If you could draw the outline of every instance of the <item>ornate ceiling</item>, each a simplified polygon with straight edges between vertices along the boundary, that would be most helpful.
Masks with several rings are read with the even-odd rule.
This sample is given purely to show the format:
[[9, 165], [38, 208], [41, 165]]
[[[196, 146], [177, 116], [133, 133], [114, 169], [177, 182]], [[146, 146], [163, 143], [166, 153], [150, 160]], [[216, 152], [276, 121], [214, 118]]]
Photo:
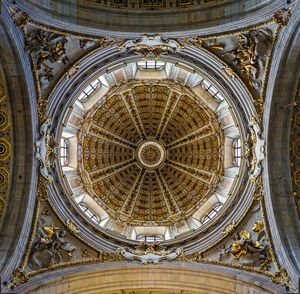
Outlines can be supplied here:
[[158, 81], [143, 83], [136, 81], [114, 88], [89, 111], [85, 114], [84, 121], [79, 134], [79, 142], [82, 146], [82, 153], [80, 169], [86, 190], [99, 199], [113, 217], [125, 222], [137, 225], [152, 224], [168, 225], [178, 221], [184, 217], [188, 218], [199, 208], [200, 202], [204, 202], [214, 191], [222, 175], [224, 167], [223, 158], [223, 133], [216, 116], [208, 107], [187, 88], [171, 82], [165, 83]]
[[[241, 28], [237, 30], [234, 23], [229, 27], [191, 33], [156, 35], [138, 34], [118, 35], [87, 28], [89, 33], [84, 32], [78, 27], [64, 29], [58, 17], [48, 25], [27, 13], [26, 6], [5, 2], [1, 7], [0, 32], [4, 26], [14, 45], [14, 54], [19, 63], [12, 62], [5, 67], [8, 82], [12, 75], [19, 77], [24, 96], [19, 95], [21, 101], [26, 100], [21, 106], [17, 103], [12, 107], [13, 117], [10, 123], [9, 110], [0, 90], [1, 163], [5, 161], [6, 167], [2, 168], [0, 180], [6, 184], [1, 192], [2, 213], [1, 228], [0, 257], [4, 256], [0, 269], [4, 292], [16, 291], [30, 293], [38, 288], [42, 279], [44, 283], [90, 269], [109, 271], [120, 267], [122, 271], [132, 266], [151, 274], [151, 268], [162, 269], [167, 264], [178, 273], [184, 265], [200, 277], [202, 268], [224, 273], [225, 278], [232, 272], [236, 281], [238, 276], [268, 293], [299, 290], [298, 247], [286, 247], [289, 243], [298, 244], [298, 238], [281, 238], [277, 221], [281, 221], [287, 235], [297, 227], [290, 216], [299, 210], [298, 183], [298, 108], [295, 104], [291, 147], [292, 169], [295, 191], [284, 219], [279, 219], [274, 204], [274, 199], [283, 206], [290, 195], [279, 200], [278, 194], [286, 191], [270, 191], [270, 180], [282, 183], [281, 177], [270, 179], [274, 158], [270, 158], [270, 144], [264, 131], [274, 118], [269, 116], [269, 109], [276, 98], [273, 76], [285, 55], [280, 50], [290, 45], [283, 41], [299, 22], [300, 4], [282, 5], [277, 12], [261, 13], [262, 20], [255, 18], [246, 25], [241, 20]], [[12, 147], [18, 156], [26, 159], [31, 153], [34, 166], [26, 165], [26, 179], [21, 172], [13, 173], [19, 162], [10, 163]], [[19, 122], [23, 116], [29, 117], [26, 141], [21, 127], [10, 146], [10, 127]], [[151, 285], [141, 288], [129, 284], [125, 287], [115, 288], [116, 293], [152, 289]], [[21, 179], [26, 188], [16, 189], [5, 200], [3, 194]], [[158, 62], [165, 64], [160, 68], [143, 68], [138, 64], [145, 61]], [[145, 237], [154, 235], [161, 237], [162, 243], [150, 238], [141, 242], [138, 236]], [[278, 117], [293, 105], [279, 106]], [[235, 283], [227, 293], [243, 292]], [[9, 72], [16, 63], [21, 75]], [[89, 87], [93, 89], [93, 94], [80, 95]], [[69, 293], [71, 288], [63, 289], [54, 288], [60, 293]], [[165, 274], [150, 277], [157, 282]], [[180, 280], [174, 290], [179, 290], [184, 281]], [[18, 93], [16, 88], [10, 87], [9, 94]], [[165, 291], [157, 285], [153, 291]], [[284, 178], [285, 184], [290, 185], [290, 178]], [[15, 226], [10, 225], [13, 217], [16, 221]], [[102, 5], [93, 2], [92, 7]]]

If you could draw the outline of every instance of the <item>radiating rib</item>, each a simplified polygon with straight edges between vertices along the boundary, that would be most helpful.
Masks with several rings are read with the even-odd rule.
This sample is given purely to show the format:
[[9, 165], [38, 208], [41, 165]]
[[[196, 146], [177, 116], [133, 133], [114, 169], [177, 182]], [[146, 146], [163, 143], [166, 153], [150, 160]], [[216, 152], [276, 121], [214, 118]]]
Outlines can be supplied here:
[[156, 139], [159, 140], [161, 137], [176, 107], [182, 96], [178, 97], [179, 94], [171, 90], [165, 107], [164, 112], [161, 119], [156, 135]]
[[139, 192], [141, 188], [141, 185], [143, 181], [145, 173], [145, 171], [146, 170], [142, 169], [139, 174], [134, 184], [132, 189], [128, 195], [121, 209], [121, 211], [127, 214], [131, 215], [132, 212], [136, 202]]
[[184, 145], [210, 136], [214, 134], [214, 132], [212, 129], [210, 124], [207, 124], [202, 127], [191, 133], [183, 137], [182, 137], [175, 141], [169, 144], [165, 147], [166, 149], [167, 150]]
[[137, 146], [129, 141], [123, 138], [104, 129], [93, 123], [92, 124], [89, 130], [89, 134], [98, 138], [107, 140], [108, 141], [112, 142], [131, 149], [135, 149]]
[[[169, 215], [171, 215], [175, 213], [180, 211], [180, 209], [177, 204], [167, 184], [163, 178], [162, 174], [161, 174], [160, 170], [156, 170], [156, 174], [160, 188], [164, 197], [165, 202], [168, 210]], [[176, 211], [172, 211], [171, 206], [171, 205], [175, 207], [176, 209]]]
[[106, 168], [100, 169], [89, 173], [90, 178], [92, 182], [92, 183], [96, 183], [121, 171], [122, 170], [135, 163], [136, 161], [136, 159], [131, 159], [121, 163], [110, 166]]
[[122, 93], [121, 96], [125, 105], [141, 137], [144, 141], [146, 138], [146, 134], [137, 108], [135, 103], [134, 98], [131, 92], [130, 93], [126, 92], [127, 93]]
[[166, 160], [166, 163], [176, 169], [188, 174], [193, 177], [206, 184], [209, 185], [214, 174], [210, 172], [197, 169], [198, 168], [191, 167], [177, 162], [169, 160]]

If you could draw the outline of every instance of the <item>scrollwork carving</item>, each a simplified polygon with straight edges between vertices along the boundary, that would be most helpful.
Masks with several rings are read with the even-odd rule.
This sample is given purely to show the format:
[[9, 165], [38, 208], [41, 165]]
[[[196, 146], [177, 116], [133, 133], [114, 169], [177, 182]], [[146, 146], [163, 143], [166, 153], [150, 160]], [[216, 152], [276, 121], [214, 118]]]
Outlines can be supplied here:
[[291, 16], [292, 12], [292, 8], [290, 7], [288, 8], [283, 8], [279, 10], [274, 14], [273, 18], [276, 23], [280, 26], [286, 26]]
[[117, 253], [121, 255], [126, 259], [133, 260], [139, 260], [143, 264], [147, 264], [151, 263], [154, 264], [158, 264], [160, 261], [165, 260], [171, 261], [176, 259], [184, 253], [182, 248], [174, 248], [167, 251], [165, 247], [161, 246], [159, 242], [152, 244], [142, 242], [140, 245], [134, 248], [118, 248]]
[[158, 59], [162, 55], [177, 51], [183, 47], [178, 41], [174, 40], [164, 40], [158, 35], [143, 35], [143, 37], [139, 40], [134, 41], [130, 40], [125, 42], [120, 45], [120, 48], [125, 48], [127, 51], [137, 55], [140, 55], [145, 58], [151, 58]]
[[52, 135], [50, 130], [51, 126], [51, 122], [50, 118], [47, 118], [40, 128], [40, 134], [41, 134], [40, 138], [36, 143], [36, 156], [40, 163], [40, 167], [39, 169], [41, 174], [46, 180], [51, 182], [52, 180], [52, 167], [54, 159], [58, 156], [58, 154], [57, 145]]

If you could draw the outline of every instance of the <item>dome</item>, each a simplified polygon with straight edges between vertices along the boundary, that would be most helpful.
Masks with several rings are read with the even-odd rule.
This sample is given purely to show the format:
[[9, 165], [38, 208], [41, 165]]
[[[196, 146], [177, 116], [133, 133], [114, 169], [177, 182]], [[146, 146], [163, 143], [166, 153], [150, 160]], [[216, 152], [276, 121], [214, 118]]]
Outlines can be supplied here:
[[62, 131], [60, 154], [62, 169], [74, 199], [81, 211], [99, 227], [103, 227], [114, 234], [134, 240], [168, 240], [187, 233], [191, 234], [216, 215], [235, 189], [241, 158], [240, 136], [231, 113], [230, 107], [220, 91], [206, 79], [183, 64], [151, 60], [145, 61], [139, 60], [132, 63], [126, 63], [116, 66], [108, 73], [102, 74], [82, 88], [65, 119], [66, 123]]
[[173, 82], [163, 84], [159, 81], [143, 82], [134, 81], [115, 87], [89, 111], [84, 115], [84, 121], [79, 134], [79, 143], [82, 147], [82, 152], [79, 156], [79, 167], [82, 179], [88, 193], [99, 199], [101, 204], [113, 217], [129, 224], [138, 225], [153, 224], [168, 225], [178, 221], [183, 217], [191, 216], [200, 202], [208, 198], [214, 191], [223, 171], [223, 132], [219, 125], [215, 114], [186, 87], [181, 87]]

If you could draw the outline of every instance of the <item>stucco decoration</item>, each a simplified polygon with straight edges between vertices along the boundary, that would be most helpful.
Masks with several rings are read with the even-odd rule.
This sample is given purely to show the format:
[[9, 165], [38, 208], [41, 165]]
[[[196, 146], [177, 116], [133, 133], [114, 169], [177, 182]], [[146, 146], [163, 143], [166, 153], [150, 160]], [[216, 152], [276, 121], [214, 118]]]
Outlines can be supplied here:
[[135, 40], [129, 40], [120, 45], [120, 48], [125, 48], [128, 52], [132, 52], [133, 54], [140, 55], [145, 58], [153, 59], [157, 59], [162, 55], [182, 49], [182, 45], [178, 43], [178, 41], [171, 39], [163, 39], [158, 35], [143, 35], [141, 39]]
[[53, 166], [53, 162], [54, 158], [58, 156], [57, 149], [57, 145], [55, 142], [53, 137], [50, 132], [51, 120], [49, 117], [43, 124], [40, 129], [40, 133], [41, 137], [39, 139], [36, 143], [36, 156], [39, 161], [40, 165], [39, 169], [41, 174], [46, 180], [51, 181], [52, 181], [52, 172], [51, 170]]
[[265, 142], [263, 138], [262, 137], [260, 126], [256, 118], [252, 117], [249, 122], [248, 126], [250, 131], [250, 134], [248, 134], [247, 142], [245, 143], [246, 151], [245, 158], [246, 156], [248, 166], [249, 168], [249, 173], [253, 181], [255, 181], [257, 177], [261, 174], [262, 170], [262, 163], [264, 159], [265, 155]]
[[171, 261], [176, 259], [184, 253], [182, 248], [173, 248], [168, 250], [163, 246], [161, 246], [159, 242], [152, 244], [142, 242], [140, 245], [133, 248], [121, 248], [117, 249], [117, 253], [121, 254], [125, 259], [132, 260], [138, 260], [145, 265], [150, 263], [154, 264], [158, 264], [160, 261], [164, 260]]

